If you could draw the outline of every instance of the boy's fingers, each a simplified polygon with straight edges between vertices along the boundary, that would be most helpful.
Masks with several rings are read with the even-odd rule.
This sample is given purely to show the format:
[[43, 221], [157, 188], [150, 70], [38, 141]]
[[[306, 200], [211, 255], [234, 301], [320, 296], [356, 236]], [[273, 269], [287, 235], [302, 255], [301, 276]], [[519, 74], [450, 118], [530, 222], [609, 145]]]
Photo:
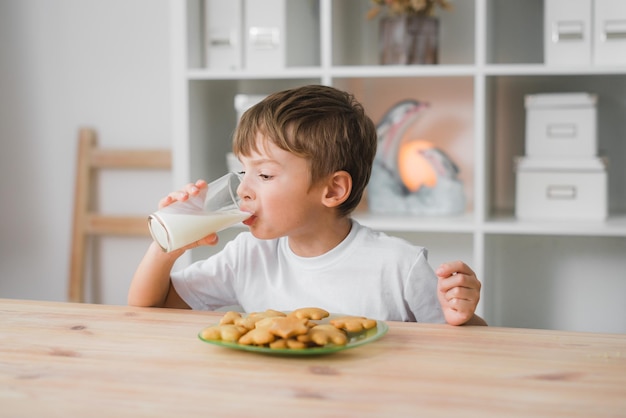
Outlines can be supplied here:
[[175, 199], [168, 195], [159, 201], [158, 206], [159, 210], [160, 209], [172, 203]]
[[453, 261], [444, 263], [439, 266], [436, 271], [436, 275], [443, 277], [447, 277], [455, 273], [474, 274], [474, 273], [464, 262], [456, 260], [458, 261]]
[[464, 279], [463, 275], [454, 273], [449, 276], [439, 276], [438, 282], [440, 290], [445, 292], [455, 287], [464, 286]]

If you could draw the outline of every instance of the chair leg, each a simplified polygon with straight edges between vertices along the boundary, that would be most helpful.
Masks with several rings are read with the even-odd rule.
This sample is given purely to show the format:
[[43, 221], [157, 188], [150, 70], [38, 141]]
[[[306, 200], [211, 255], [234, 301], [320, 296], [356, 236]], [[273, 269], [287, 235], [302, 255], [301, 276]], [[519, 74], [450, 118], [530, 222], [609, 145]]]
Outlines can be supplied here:
[[70, 259], [70, 270], [68, 292], [68, 300], [71, 302], [84, 302], [85, 275], [86, 241], [87, 234], [86, 227], [89, 204], [89, 192], [91, 172], [90, 164], [91, 152], [96, 145], [97, 140], [95, 130], [84, 128], [79, 131], [79, 142], [76, 167], [75, 197], [73, 217], [72, 240]]

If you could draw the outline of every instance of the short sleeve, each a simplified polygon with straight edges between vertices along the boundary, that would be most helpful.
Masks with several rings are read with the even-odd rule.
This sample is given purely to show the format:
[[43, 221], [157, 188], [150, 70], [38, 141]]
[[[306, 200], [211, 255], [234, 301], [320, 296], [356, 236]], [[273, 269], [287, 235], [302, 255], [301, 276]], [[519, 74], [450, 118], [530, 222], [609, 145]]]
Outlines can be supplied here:
[[445, 323], [445, 318], [437, 296], [437, 288], [438, 280], [434, 271], [427, 261], [427, 248], [421, 248], [405, 282], [405, 292], [406, 302], [416, 321], [426, 323]]

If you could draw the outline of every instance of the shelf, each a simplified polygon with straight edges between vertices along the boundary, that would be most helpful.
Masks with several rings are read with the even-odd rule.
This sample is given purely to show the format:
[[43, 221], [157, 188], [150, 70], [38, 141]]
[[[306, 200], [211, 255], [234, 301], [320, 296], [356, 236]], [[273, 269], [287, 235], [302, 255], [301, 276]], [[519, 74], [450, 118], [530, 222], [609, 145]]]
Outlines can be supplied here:
[[623, 75], [626, 71], [626, 67], [549, 67], [542, 64], [517, 64], [513, 65], [488, 65], [484, 67], [469, 65], [398, 66], [381, 66], [375, 65], [331, 67], [327, 70], [320, 67], [290, 67], [280, 70], [280, 77], [276, 71], [219, 71], [204, 69], [191, 69], [187, 71], [187, 79], [192, 80], [210, 80], [269, 79], [320, 78], [324, 76], [352, 78], [357, 77], [379, 78], [392, 77], [456, 77], [461, 76], [470, 77], [481, 73], [488, 76], [551, 76], [574, 75], [592, 76], [613, 75]]
[[219, 71], [204, 69], [191, 69], [187, 71], [187, 79], [192, 80], [228, 80], [251, 79], [272, 79], [321, 78], [325, 76], [345, 78], [356, 78], [360, 77], [377, 78], [418, 77], [472, 77], [481, 73], [487, 76], [553, 76], [576, 75], [588, 76], [619, 75], [626, 73], [626, 67], [560, 67], [546, 66], [542, 64], [517, 64], [513, 65], [488, 65], [483, 67], [470, 65], [436, 65], [414, 66], [382, 66], [374, 65], [352, 66], [336, 66], [326, 69], [319, 67], [287, 67], [281, 70], [278, 77], [276, 71]]
[[[353, 93], [376, 123], [400, 99], [411, 98], [432, 104], [426, 114], [406, 130], [406, 137], [432, 139], [457, 164], [465, 190], [467, 212], [458, 216], [381, 215], [357, 210], [353, 215], [359, 223], [429, 248], [433, 263], [459, 258], [469, 263], [485, 285], [480, 310], [492, 325], [569, 328], [568, 318], [553, 319], [559, 315], [572, 316], [572, 297], [580, 299], [574, 311], [619, 309], [604, 303], [612, 295], [626, 291], [623, 277], [626, 236], [626, 165], [620, 163], [626, 156], [626, 66], [548, 66], [544, 64], [543, 0], [455, 0], [453, 12], [441, 13], [439, 65], [378, 66], [378, 21], [364, 18], [372, 3], [362, 0], [309, 0], [289, 3], [298, 17], [290, 19], [294, 36], [307, 41], [310, 47], [287, 50], [286, 68], [269, 71], [217, 71], [204, 68], [203, 49], [202, 0], [171, 1], [178, 22], [172, 31], [178, 45], [174, 50], [177, 61], [174, 128], [178, 160], [175, 168], [177, 185], [195, 178], [215, 178], [226, 169], [225, 158], [237, 117], [232, 101], [236, 93], [265, 94], [305, 84], [326, 84]], [[512, 161], [525, 153], [525, 97], [531, 93], [585, 91], [598, 95], [598, 153], [609, 156], [608, 177], [609, 219], [604, 222], [550, 221], [520, 221], [514, 217], [516, 179]], [[578, 292], [591, 276], [600, 282], [592, 299]], [[624, 333], [626, 324], [614, 320], [608, 328]], [[562, 282], [552, 294], [548, 287], [554, 282]], [[606, 318], [588, 326], [602, 328]], [[246, 227], [229, 229], [233, 236]], [[232, 238], [226, 230], [222, 243]], [[529, 311], [536, 313], [528, 323]]]
[[383, 215], [361, 212], [355, 212], [353, 218], [360, 223], [376, 230], [393, 231], [427, 232], [450, 233], [470, 233], [474, 232], [475, 227], [473, 214], [469, 213], [456, 216], [448, 216], [434, 217], [436, 216]]
[[550, 76], [569, 75], [581, 75], [590, 76], [599, 75], [622, 74], [626, 73], [626, 67], [621, 66], [615, 67], [602, 67], [594, 66], [576, 67], [569, 66], [565, 67], [547, 66], [543, 64], [493, 64], [485, 66], [482, 70], [486, 76], [527, 76], [546, 75]]
[[497, 215], [482, 224], [476, 224], [472, 213], [468, 213], [457, 216], [443, 216], [439, 217], [429, 216], [385, 215], [362, 212], [356, 212], [353, 217], [360, 223], [374, 229], [388, 231], [453, 233], [470, 233], [481, 231], [488, 234], [542, 236], [573, 236], [606, 237], [626, 237], [626, 215], [611, 216], [607, 221], [520, 221], [510, 214]]
[[[368, 66], [341, 66], [324, 69], [320, 67], [287, 67], [281, 70], [279, 77], [283, 79], [310, 78], [321, 78], [326, 75], [331, 77], [352, 78], [366, 77], [370, 78], [431, 77], [470, 77], [476, 74], [476, 67], [467, 65], [443, 65], [421, 66], [386, 66], [370, 65]], [[189, 69], [187, 73], [188, 80], [229, 80], [252, 79], [277, 79], [277, 71], [219, 71], [204, 69]]]
[[368, 66], [342, 66], [332, 67], [328, 70], [330, 75], [336, 77], [366, 77], [373, 78], [396, 77], [436, 77], [465, 76], [469, 77], [474, 75], [476, 71], [475, 67], [470, 65], [444, 65], [402, 66], [388, 66], [370, 65]]
[[318, 67], [288, 67], [279, 71], [248, 71], [244, 70], [238, 71], [219, 71], [204, 69], [191, 69], [187, 71], [187, 78], [190, 80], [239, 80], [262, 79], [288, 79], [311, 78], [321, 78], [324, 72]]
[[605, 221], [523, 221], [516, 219], [512, 214], [504, 214], [495, 216], [485, 223], [483, 228], [486, 233], [496, 234], [519, 235], [533, 235], [580, 236], [611, 237], [626, 237], [626, 215], [611, 216]]

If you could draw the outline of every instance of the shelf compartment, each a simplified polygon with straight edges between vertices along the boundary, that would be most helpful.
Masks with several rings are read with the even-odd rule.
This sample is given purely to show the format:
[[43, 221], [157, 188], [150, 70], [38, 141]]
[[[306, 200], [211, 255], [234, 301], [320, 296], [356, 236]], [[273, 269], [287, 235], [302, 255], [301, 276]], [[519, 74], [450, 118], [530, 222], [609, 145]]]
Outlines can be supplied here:
[[[333, 0], [332, 5], [332, 66], [370, 66], [379, 64], [379, 49], [378, 32], [380, 16], [371, 20], [367, 20], [367, 14], [372, 5], [371, 2], [360, 0]], [[474, 28], [475, 1], [455, 1], [452, 11], [438, 10], [436, 14], [440, 20], [439, 53], [439, 63], [444, 65], [461, 64], [474, 64]]]
[[378, 123], [389, 109], [395, 104], [404, 99], [412, 99], [429, 103], [429, 108], [424, 111], [424, 115], [409, 127], [404, 137], [405, 141], [416, 139], [428, 140], [444, 151], [459, 168], [459, 178], [463, 184], [466, 201], [466, 211], [473, 211], [474, 199], [474, 79], [470, 77], [387, 78], [333, 78], [333, 86], [353, 93], [362, 104], [374, 122]]
[[543, 0], [488, 0], [486, 8], [487, 13], [486, 54], [487, 63], [494, 64], [540, 64], [544, 62]]
[[626, 212], [626, 165], [620, 163], [626, 154], [626, 121], [623, 116], [626, 112], [626, 103], [623, 99], [626, 95], [626, 75], [612, 75], [608, 75], [530, 76], [494, 76], [487, 79], [488, 90], [486, 116], [487, 145], [491, 152], [488, 160], [490, 195], [489, 207], [491, 213], [512, 212], [515, 204], [515, 184], [514, 157], [525, 155], [525, 117], [524, 98], [526, 94], [575, 92], [586, 92], [598, 95], [597, 120], [599, 155], [608, 157], [609, 213], [619, 214]]
[[[319, 0], [305, 0], [291, 1], [285, 0], [285, 33], [281, 35], [285, 50], [285, 64], [287, 69], [294, 67], [319, 67], [321, 62], [320, 41], [320, 7]], [[187, 25], [187, 69], [206, 69], [206, 29], [205, 20], [206, 6], [204, 0], [187, 0], [186, 15]], [[244, 39], [246, 29], [242, 27], [240, 43], [237, 47], [241, 49], [244, 69], [246, 65]]]
[[499, 326], [595, 332], [626, 332], [626, 306], [623, 302], [623, 296], [626, 292], [623, 270], [623, 260], [626, 253], [626, 237], [582, 237], [498, 235], [486, 237], [486, 260], [488, 264], [489, 280], [483, 284], [484, 293], [490, 325]]

